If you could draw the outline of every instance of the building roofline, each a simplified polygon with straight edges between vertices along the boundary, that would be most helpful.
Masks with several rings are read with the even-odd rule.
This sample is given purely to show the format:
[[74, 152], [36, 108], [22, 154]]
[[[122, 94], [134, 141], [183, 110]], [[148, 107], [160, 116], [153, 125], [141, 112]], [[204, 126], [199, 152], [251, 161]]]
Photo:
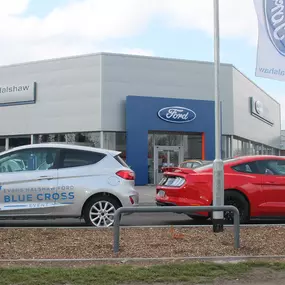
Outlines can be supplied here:
[[[52, 62], [62, 60], [67, 60], [74, 59], [91, 57], [96, 56], [117, 56], [130, 58], [131, 57], [136, 58], [140, 58], [153, 60], [153, 59], [157, 60], [168, 61], [174, 61], [188, 63], [212, 64], [214, 64], [214, 63], [210, 61], [206, 61], [192, 60], [175, 58], [161, 57], [156, 56], [138, 55], [120, 53], [104, 52], [98, 52], [96, 53], [90, 53], [77, 55], [73, 55], [64, 57], [60, 57], [52, 58], [48, 59], [36, 60], [25, 62], [16, 63], [12, 64], [0, 65], [0, 68], [4, 68], [11, 67], [35, 64], [46, 62]], [[227, 66], [231, 67], [234, 65], [227, 63], [221, 63], [222, 66]]]
[[[172, 61], [187, 63], [191, 63], [208, 64], [214, 64], [214, 62], [210, 61], [204, 61], [185, 59], [176, 58], [164, 57], [153, 56], [143, 55], [139, 55], [129, 54], [119, 53], [101, 52], [101, 55], [110, 56], [116, 56], [127, 57], [140, 58], [153, 60]], [[227, 63], [220, 63], [221, 66], [226, 66], [231, 67], [234, 65]]]
[[1, 65], [0, 68], [0, 69], [3, 68], [13, 67], [29, 65], [34, 64], [44, 63], [66, 60], [74, 59], [79, 58], [84, 58], [94, 56], [99, 56], [103, 54], [100, 52], [97, 53], [93, 53], [77, 55], [62, 57], [58, 57], [46, 59], [36, 60], [25, 62], [16, 63], [12, 64]]
[[[156, 56], [138, 55], [120, 53], [106, 52], [98, 52], [96, 53], [91, 53], [64, 57], [60, 57], [48, 59], [38, 60], [27, 62], [17, 63], [8, 65], [4, 65], [0, 66], [0, 69], [4, 68], [22, 66], [33, 64], [53, 62], [58, 61], [74, 59], [91, 57], [96, 56], [117, 56], [130, 58], [130, 57], [134, 58], [138, 58], [154, 60], [171, 61], [187, 63], [194, 63], [205, 64], [210, 65], [208, 64], [214, 65], [214, 62], [210, 61], [206, 61], [192, 60], [175, 58], [161, 57]], [[238, 72], [254, 85], [261, 91], [274, 101], [279, 105], [280, 105], [280, 103], [260, 87], [251, 79], [243, 73], [237, 68], [232, 64], [226, 63], [220, 63], [221, 66], [230, 67], [234, 69]]]

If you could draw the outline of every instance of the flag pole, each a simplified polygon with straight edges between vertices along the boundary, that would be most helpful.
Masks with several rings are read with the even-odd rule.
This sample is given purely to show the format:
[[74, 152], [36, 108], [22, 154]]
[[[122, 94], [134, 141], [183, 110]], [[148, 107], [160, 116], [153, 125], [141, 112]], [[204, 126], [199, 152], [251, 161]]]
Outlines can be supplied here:
[[[220, 99], [220, 46], [219, 23], [219, 0], [214, 0], [214, 61], [215, 101], [215, 159], [213, 165], [213, 206], [224, 206], [224, 166], [223, 162], [221, 158], [221, 122]], [[215, 211], [213, 214], [213, 232], [223, 232], [223, 225], [224, 213]]]

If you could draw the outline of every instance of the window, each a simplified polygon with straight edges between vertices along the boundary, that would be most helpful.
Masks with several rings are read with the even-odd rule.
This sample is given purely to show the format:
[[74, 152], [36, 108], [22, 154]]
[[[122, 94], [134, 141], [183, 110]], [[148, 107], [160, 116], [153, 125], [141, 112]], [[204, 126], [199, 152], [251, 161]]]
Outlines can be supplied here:
[[61, 162], [61, 168], [67, 168], [85, 166], [97, 163], [105, 157], [105, 154], [98, 153], [94, 152], [77, 150], [64, 150], [62, 151]]
[[197, 163], [193, 163], [192, 166], [192, 168], [195, 168], [200, 166], [202, 164], [195, 162]]
[[114, 157], [121, 165], [125, 167], [129, 167], [125, 161], [118, 155]]
[[183, 162], [185, 163], [181, 163], [180, 166], [182, 168], [191, 168], [192, 166], [192, 162]]
[[0, 139], [0, 152], [4, 152], [5, 151], [5, 147], [6, 143], [5, 144], [5, 139]]
[[285, 175], [285, 160], [262, 160], [257, 162], [260, 170], [260, 173], [264, 174], [279, 175]]
[[9, 149], [15, 148], [15, 147], [27, 145], [31, 144], [31, 138], [30, 136], [28, 137], [13, 137], [9, 138]]
[[69, 133], [63, 134], [65, 133], [59, 134], [48, 134], [34, 135], [34, 141], [35, 143], [54, 142], [61, 142], [79, 145], [83, 145], [96, 147], [100, 147], [100, 132], [88, 132], [84, 133]]
[[0, 173], [11, 172], [27, 171], [46, 170], [53, 169], [56, 165], [55, 166], [57, 151], [57, 149], [52, 149], [40, 148], [38, 149], [31, 149], [18, 151], [10, 153], [0, 157]]
[[232, 167], [232, 169], [233, 169], [238, 172], [247, 173], [253, 173], [257, 174], [260, 173], [258, 168], [256, 164], [256, 162], [249, 162], [247, 163], [243, 163]]

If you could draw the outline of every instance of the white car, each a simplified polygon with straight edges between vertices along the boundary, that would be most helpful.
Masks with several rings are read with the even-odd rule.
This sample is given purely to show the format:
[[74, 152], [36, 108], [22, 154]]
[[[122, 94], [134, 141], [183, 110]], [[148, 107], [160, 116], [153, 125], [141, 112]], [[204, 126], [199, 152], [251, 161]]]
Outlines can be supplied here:
[[139, 194], [134, 188], [135, 174], [120, 157], [120, 152], [90, 147], [56, 143], [42, 143], [22, 146], [0, 153], [0, 219], [29, 219], [83, 218], [87, 224], [97, 227], [108, 227], [113, 225], [115, 211], [120, 207], [138, 206], [139, 200]]

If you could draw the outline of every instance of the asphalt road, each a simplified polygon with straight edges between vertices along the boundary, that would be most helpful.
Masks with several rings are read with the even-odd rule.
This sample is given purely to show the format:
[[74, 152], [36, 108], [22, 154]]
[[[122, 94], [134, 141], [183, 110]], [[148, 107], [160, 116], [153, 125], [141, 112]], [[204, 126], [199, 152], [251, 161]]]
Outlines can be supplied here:
[[[121, 226], [150, 226], [181, 225], [195, 225], [202, 224], [194, 221], [184, 214], [166, 213], [138, 213], [130, 215], [126, 216], [123, 216], [121, 222]], [[0, 220], [0, 227], [79, 227], [86, 226], [84, 222], [79, 220], [71, 219], [60, 219], [56, 220], [30, 220], [20, 221]], [[155, 206], [155, 188], [153, 187], [146, 186], [142, 187], [136, 187], [140, 194], [140, 206], [149, 205]], [[252, 223], [263, 224], [285, 224], [285, 217], [284, 220], [258, 221], [252, 221]], [[211, 220], [203, 223], [203, 225], [211, 224]]]
[[[172, 214], [173, 213], [159, 214], [155, 214], [149, 213], [151, 214], [145, 213], [147, 214], [134, 214], [127, 216], [122, 217], [121, 224], [123, 226], [142, 226], [153, 225], [184, 224], [191, 224], [191, 219], [184, 215]], [[81, 221], [73, 219], [60, 219], [56, 220], [46, 220], [42, 221], [40, 220], [18, 221], [0, 221], [0, 227], [47, 227], [45, 226], [54, 227], [63, 227], [61, 226], [70, 227], [70, 226], [75, 227], [86, 226], [84, 222], [85, 221]]]
[[[187, 216], [183, 214], [161, 213], [140, 213], [134, 214], [128, 216], [124, 216], [121, 221], [121, 226], [161, 226], [172, 225], [176, 226], [187, 225], [211, 225], [211, 220], [201, 223], [197, 223], [192, 220]], [[83, 227], [87, 225], [82, 221], [71, 219], [59, 219], [57, 220], [48, 220], [40, 221], [42, 220], [34, 221], [36, 220], [22, 221], [0, 221], [0, 227]], [[262, 225], [269, 224], [285, 224], [285, 219], [283, 220], [259, 220], [251, 221], [250, 224], [258, 224]]]

